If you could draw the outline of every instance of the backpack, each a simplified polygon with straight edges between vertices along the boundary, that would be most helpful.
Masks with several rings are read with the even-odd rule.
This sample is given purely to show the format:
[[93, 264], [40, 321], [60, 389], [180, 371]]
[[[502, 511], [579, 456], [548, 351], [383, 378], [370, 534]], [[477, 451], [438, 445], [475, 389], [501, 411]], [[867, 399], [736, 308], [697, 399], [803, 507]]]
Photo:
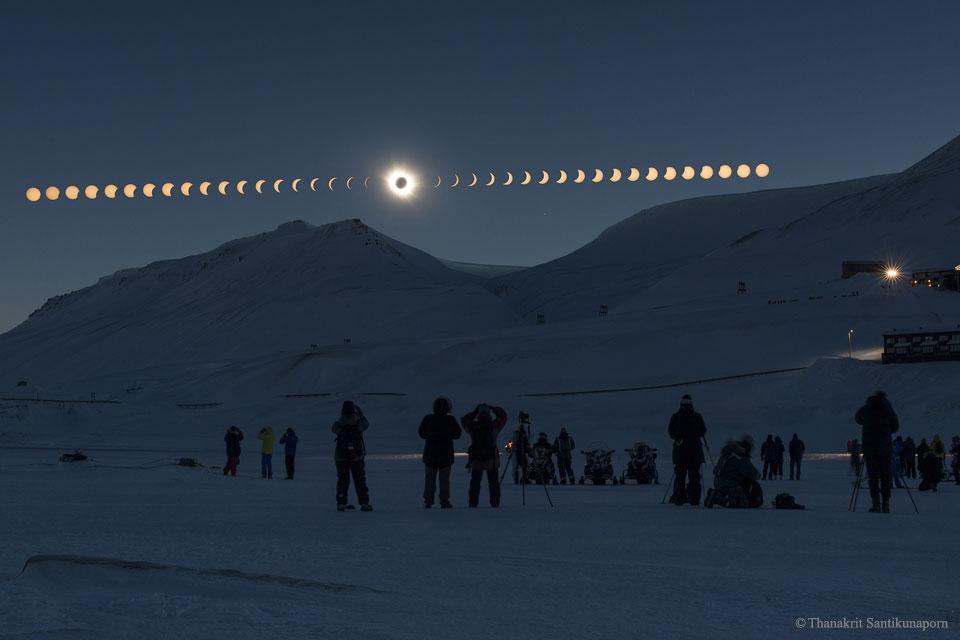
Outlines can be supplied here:
[[776, 496], [774, 500], [774, 507], [777, 509], [789, 509], [787, 510], [805, 509], [804, 505], [797, 504], [794, 497], [792, 495], [785, 493], [781, 493]]
[[365, 454], [365, 448], [362, 433], [355, 428], [343, 427], [336, 438], [336, 455], [337, 459], [347, 461], [353, 461], [362, 459]]

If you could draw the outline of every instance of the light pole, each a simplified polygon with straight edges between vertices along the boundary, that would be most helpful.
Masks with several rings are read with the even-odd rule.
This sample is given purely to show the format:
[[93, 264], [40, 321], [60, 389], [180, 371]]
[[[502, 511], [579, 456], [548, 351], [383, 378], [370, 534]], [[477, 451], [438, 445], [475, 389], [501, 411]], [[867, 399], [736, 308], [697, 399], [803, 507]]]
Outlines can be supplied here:
[[855, 330], [851, 329], [848, 332], [848, 342], [849, 354], [849, 358], [852, 359], [852, 336]]

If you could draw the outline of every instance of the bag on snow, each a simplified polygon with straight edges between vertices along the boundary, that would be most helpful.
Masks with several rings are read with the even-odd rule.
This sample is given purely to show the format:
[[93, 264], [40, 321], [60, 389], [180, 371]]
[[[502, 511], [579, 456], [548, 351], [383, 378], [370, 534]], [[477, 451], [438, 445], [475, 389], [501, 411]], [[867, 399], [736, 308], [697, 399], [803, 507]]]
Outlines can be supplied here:
[[785, 509], [792, 510], [805, 509], [806, 506], [796, 503], [795, 498], [791, 495], [787, 493], [781, 493], [776, 496], [774, 500], [774, 507], [777, 509]]

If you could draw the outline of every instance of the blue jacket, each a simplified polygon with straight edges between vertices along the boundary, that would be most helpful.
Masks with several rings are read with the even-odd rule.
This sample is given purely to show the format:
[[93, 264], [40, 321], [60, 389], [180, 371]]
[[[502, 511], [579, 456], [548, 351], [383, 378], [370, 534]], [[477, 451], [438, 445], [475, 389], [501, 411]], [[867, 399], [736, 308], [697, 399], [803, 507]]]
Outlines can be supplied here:
[[296, 453], [297, 444], [299, 439], [293, 430], [287, 430], [279, 440], [280, 444], [285, 444], [285, 455], [290, 456], [294, 456]]

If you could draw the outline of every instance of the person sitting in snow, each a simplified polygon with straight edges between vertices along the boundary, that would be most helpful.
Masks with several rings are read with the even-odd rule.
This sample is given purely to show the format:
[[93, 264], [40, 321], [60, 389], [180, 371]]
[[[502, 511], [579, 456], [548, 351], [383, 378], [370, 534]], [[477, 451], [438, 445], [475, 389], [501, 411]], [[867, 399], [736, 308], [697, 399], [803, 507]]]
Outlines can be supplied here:
[[229, 475], [236, 477], [241, 453], [241, 448], [240, 443], [244, 437], [242, 432], [237, 426], [230, 426], [226, 431], [224, 438], [226, 449], [227, 461], [223, 469], [223, 475]]
[[352, 476], [361, 511], [373, 511], [369, 501], [369, 492], [365, 475], [365, 443], [363, 434], [369, 427], [369, 423], [359, 407], [353, 401], [343, 401], [340, 418], [333, 423], [331, 430], [336, 436], [335, 461], [337, 476], [336, 501], [338, 511], [347, 511], [348, 507], [348, 495]]
[[279, 443], [285, 445], [285, 457], [286, 479], [294, 480], [296, 450], [299, 439], [293, 428], [288, 428], [280, 438]]
[[461, 418], [461, 425], [471, 438], [471, 443], [468, 449], [468, 468], [471, 474], [468, 499], [470, 508], [476, 508], [479, 503], [479, 495], [483, 477], [485, 473], [488, 481], [490, 507], [499, 508], [501, 495], [498, 475], [499, 457], [497, 438], [508, 418], [507, 414], [503, 408], [482, 403], [472, 411]]
[[714, 487], [707, 495], [706, 507], [719, 506], [730, 508], [757, 508], [763, 504], [763, 492], [758, 480], [761, 475], [750, 459], [754, 444], [753, 438], [746, 434], [737, 439], [730, 439], [722, 450], [714, 470]]
[[557, 483], [555, 468], [552, 458], [554, 450], [545, 432], [540, 432], [537, 440], [531, 448], [531, 456], [533, 460], [539, 460], [542, 466], [536, 470], [536, 474], [541, 474], [548, 470], [551, 475], [551, 478], [539, 476], [534, 479], [538, 484]]
[[259, 431], [256, 437], [261, 441], [261, 473], [263, 479], [272, 479], [272, 457], [276, 439], [272, 426], [267, 426]]

